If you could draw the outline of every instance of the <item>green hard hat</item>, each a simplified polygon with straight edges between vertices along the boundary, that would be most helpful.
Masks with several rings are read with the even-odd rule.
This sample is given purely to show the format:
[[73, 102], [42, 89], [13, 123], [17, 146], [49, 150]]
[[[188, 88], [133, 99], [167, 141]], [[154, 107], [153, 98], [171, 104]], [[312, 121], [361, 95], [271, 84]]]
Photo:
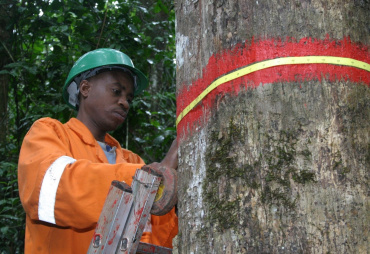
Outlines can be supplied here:
[[[89, 52], [80, 57], [75, 63], [71, 69], [64, 85], [63, 90], [63, 97], [69, 106], [76, 109], [76, 102], [72, 99], [75, 95], [71, 96], [72, 93], [78, 92], [78, 86], [80, 85], [75, 83], [75, 78], [81, 74], [90, 70], [97, 68], [106, 69], [110, 69], [110, 67], [126, 69], [134, 76], [135, 83], [135, 89], [134, 94], [135, 96], [139, 94], [148, 87], [148, 79], [142, 72], [135, 68], [133, 63], [131, 59], [125, 54], [119, 51], [114, 49], [105, 48], [101, 48]], [[76, 88], [71, 89], [71, 85], [76, 86]]]

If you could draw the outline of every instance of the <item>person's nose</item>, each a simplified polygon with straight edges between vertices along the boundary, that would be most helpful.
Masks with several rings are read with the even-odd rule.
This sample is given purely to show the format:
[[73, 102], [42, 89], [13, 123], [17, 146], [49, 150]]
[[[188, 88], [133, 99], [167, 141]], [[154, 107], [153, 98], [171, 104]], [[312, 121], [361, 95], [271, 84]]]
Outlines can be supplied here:
[[121, 105], [124, 109], [129, 110], [130, 107], [130, 103], [128, 101], [126, 96], [124, 95], [120, 97], [119, 101], [119, 105]]

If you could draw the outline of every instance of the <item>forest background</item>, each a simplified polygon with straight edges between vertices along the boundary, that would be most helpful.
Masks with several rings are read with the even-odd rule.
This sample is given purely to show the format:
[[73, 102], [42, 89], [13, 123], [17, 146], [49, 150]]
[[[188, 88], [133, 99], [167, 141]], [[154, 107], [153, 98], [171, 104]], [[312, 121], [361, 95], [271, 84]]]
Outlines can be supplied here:
[[42, 117], [52, 117], [64, 122], [77, 114], [62, 101], [62, 87], [73, 63], [83, 54], [97, 48], [114, 48], [122, 51], [131, 57], [136, 67], [145, 73], [150, 78], [150, 88], [134, 101], [127, 121], [112, 134], [123, 146], [137, 153], [147, 162], [161, 160], [176, 134], [175, 122], [176, 112], [175, 89], [175, 17], [172, 0], [20, 0], [0, 0], [0, 196], [0, 253], [23, 253], [24, 237], [25, 215], [18, 196], [17, 169], [18, 157], [23, 138], [34, 121]]

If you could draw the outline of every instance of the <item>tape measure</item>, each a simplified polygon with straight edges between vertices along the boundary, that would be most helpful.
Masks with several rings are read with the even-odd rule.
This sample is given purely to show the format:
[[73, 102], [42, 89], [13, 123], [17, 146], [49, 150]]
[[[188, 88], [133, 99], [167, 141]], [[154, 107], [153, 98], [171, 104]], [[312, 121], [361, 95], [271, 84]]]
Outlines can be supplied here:
[[235, 70], [230, 73], [223, 76], [217, 79], [213, 82], [195, 99], [179, 114], [176, 120], [176, 127], [182, 119], [205, 97], [213, 90], [219, 86], [225, 83], [243, 76], [257, 71], [272, 67], [284, 65], [305, 64], [329, 64], [346, 66], [355, 67], [370, 72], [370, 65], [368, 63], [350, 58], [339, 57], [329, 56], [303, 56], [299, 57], [286, 57], [273, 59], [251, 64], [247, 66], [240, 69]]
[[157, 193], [155, 197], [154, 202], [155, 202], [161, 199], [162, 198], [165, 186], [164, 185], [162, 181], [158, 188]]

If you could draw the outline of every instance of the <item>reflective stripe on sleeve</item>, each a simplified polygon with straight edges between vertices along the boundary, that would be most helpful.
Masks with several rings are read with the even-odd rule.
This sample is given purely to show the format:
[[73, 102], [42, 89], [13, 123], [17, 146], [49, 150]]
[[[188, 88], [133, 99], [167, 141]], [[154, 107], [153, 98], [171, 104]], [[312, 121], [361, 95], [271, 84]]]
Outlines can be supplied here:
[[55, 218], [54, 214], [55, 200], [58, 187], [62, 174], [64, 170], [67, 165], [75, 162], [76, 160], [74, 158], [66, 156], [61, 156], [51, 164], [51, 165], [47, 170], [43, 179], [40, 192], [39, 201], [38, 212], [39, 220], [55, 224]]

